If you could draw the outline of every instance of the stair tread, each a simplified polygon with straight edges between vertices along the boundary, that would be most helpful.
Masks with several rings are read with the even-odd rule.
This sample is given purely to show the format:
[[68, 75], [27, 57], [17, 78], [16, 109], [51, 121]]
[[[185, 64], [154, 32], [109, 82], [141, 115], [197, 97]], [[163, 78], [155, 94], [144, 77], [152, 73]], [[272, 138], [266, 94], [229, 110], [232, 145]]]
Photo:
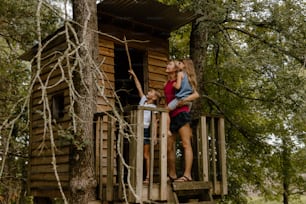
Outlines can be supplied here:
[[211, 183], [210, 182], [198, 181], [190, 181], [186, 182], [173, 182], [172, 184], [174, 192], [175, 191], [187, 191], [200, 190], [211, 189], [212, 187]]

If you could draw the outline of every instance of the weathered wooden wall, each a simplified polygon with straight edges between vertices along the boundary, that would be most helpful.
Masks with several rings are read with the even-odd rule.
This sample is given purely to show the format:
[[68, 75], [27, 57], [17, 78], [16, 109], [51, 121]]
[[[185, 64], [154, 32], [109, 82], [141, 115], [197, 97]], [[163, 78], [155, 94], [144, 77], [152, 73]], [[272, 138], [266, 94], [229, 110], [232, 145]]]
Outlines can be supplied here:
[[[69, 99], [69, 92], [67, 83], [63, 81], [58, 83], [62, 77], [62, 74], [67, 75], [67, 69], [63, 72], [59, 69], [52, 69], [54, 68], [58, 58], [62, 55], [61, 53], [66, 49], [67, 45], [63, 36], [60, 36], [47, 46], [47, 51], [42, 53], [41, 64], [40, 69], [35, 63], [32, 67], [34, 75], [37, 73], [38, 68], [41, 71], [39, 77], [41, 81], [36, 77], [34, 81], [34, 86], [31, 97], [30, 116], [30, 134], [29, 157], [28, 182], [32, 195], [45, 197], [49, 196], [58, 197], [59, 195], [58, 186], [52, 165], [52, 156], [50, 134], [50, 128], [46, 128], [46, 124], [49, 121], [44, 119], [43, 111], [48, 115], [47, 108], [52, 111], [52, 97], [57, 94], [62, 94], [64, 101], [64, 116], [57, 120], [57, 125], [52, 121], [54, 141], [57, 149], [55, 150], [57, 170], [63, 189], [68, 189], [69, 183], [69, 162], [70, 142], [58, 136], [59, 125], [63, 129], [68, 129], [71, 124], [71, 120], [68, 114], [68, 109], [70, 104]], [[47, 97], [48, 103], [43, 103], [41, 99]]]
[[[53, 69], [58, 59], [63, 53], [67, 46], [64, 36], [60, 36], [49, 45], [42, 56], [40, 77], [45, 85], [51, 86], [47, 89], [42, 89], [41, 82], [36, 79], [31, 99], [31, 126], [29, 152], [30, 159], [29, 162], [29, 189], [34, 196], [45, 197], [61, 197], [58, 188], [58, 184], [54, 175], [54, 170], [51, 163], [52, 159], [52, 152], [50, 148], [50, 131], [45, 129], [45, 121], [42, 113], [44, 110], [44, 104], [40, 101], [45, 90], [47, 95], [49, 104], [46, 105], [52, 106], [52, 96], [61, 93], [64, 97], [64, 116], [57, 120], [57, 126], [53, 122], [55, 143], [57, 148], [55, 152], [56, 154], [57, 169], [63, 189], [68, 191], [69, 187], [69, 165], [70, 141], [58, 135], [59, 126], [64, 130], [68, 129], [72, 123], [69, 113], [70, 101], [68, 84], [64, 81], [51, 88], [55, 84], [62, 78], [62, 74], [67, 74], [67, 69], [62, 73], [59, 68]], [[116, 35], [120, 33], [121, 36], [116, 36], [121, 38], [124, 32], [129, 39], [149, 40], [149, 43], [129, 43], [129, 47], [143, 50], [146, 54], [146, 58], [144, 61], [145, 77], [144, 81], [146, 91], [153, 88], [163, 93], [163, 86], [166, 78], [165, 68], [168, 56], [168, 42], [159, 38], [155, 38], [149, 35], [136, 36], [130, 31], [117, 29]], [[104, 92], [99, 94], [97, 98], [97, 112], [103, 112], [112, 110], [115, 102], [114, 95], [114, 85], [115, 81], [114, 64], [114, 48], [117, 41], [111, 38], [104, 36], [99, 36], [99, 59], [104, 61], [101, 66], [101, 70], [104, 74], [104, 78], [99, 79], [100, 85], [104, 87]], [[115, 140], [110, 143], [107, 139], [106, 134], [108, 130], [107, 126], [108, 122], [103, 120], [101, 130], [103, 130], [103, 138], [97, 142], [102, 142], [102, 147], [101, 152], [96, 152], [96, 158], [102, 157], [98, 165], [102, 165], [101, 179], [102, 183], [107, 183], [107, 178], [106, 171], [109, 158], [102, 155], [107, 155], [107, 151], [111, 148], [115, 150], [115, 146], [111, 147], [107, 144], [115, 144]], [[116, 154], [114, 154], [113, 162], [114, 174], [114, 181], [116, 182], [117, 169], [116, 160]], [[38, 69], [36, 64], [33, 64], [34, 73]], [[116, 29], [112, 26], [111, 29]]]

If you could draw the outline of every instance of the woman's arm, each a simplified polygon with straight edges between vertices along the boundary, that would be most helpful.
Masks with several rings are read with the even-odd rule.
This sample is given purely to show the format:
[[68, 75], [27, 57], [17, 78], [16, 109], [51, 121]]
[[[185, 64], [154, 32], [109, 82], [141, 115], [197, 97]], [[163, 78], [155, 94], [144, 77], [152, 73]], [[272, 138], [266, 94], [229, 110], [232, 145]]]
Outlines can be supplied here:
[[199, 98], [200, 97], [199, 93], [195, 90], [194, 92], [183, 99], [179, 101], [178, 106], [182, 106], [187, 104], [188, 103], [193, 101]]
[[144, 96], [144, 95], [141, 84], [140, 83], [136, 75], [133, 70], [129, 70], [129, 72], [132, 76], [133, 78], [137, 89], [140, 97]]

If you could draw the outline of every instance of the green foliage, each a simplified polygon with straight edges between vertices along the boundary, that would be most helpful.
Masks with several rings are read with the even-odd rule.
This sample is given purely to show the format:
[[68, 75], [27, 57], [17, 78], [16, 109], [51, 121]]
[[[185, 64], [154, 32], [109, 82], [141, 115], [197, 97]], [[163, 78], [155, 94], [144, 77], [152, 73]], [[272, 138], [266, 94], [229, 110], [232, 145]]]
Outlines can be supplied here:
[[[7, 154], [1, 179], [0, 192], [0, 197], [6, 198], [2, 202], [9, 203], [16, 203], [19, 199], [24, 200], [27, 198], [21, 197], [26, 195], [26, 187], [25, 183], [27, 175], [26, 169], [28, 150], [28, 125], [27, 109], [22, 108], [28, 95], [30, 79], [30, 65], [24, 62], [19, 59], [20, 55], [26, 51], [36, 43], [37, 36], [37, 23], [36, 14], [38, 1], [34, 0], [23, 1], [15, 0], [2, 0], [0, 3], [0, 11], [1, 15], [0, 20], [0, 89], [0, 140], [1, 166], [3, 161], [3, 156], [6, 152]], [[42, 6], [40, 18], [41, 31], [42, 38], [55, 31], [60, 23], [59, 17], [47, 7]], [[9, 122], [17, 118], [11, 130], [4, 121]], [[9, 141], [9, 149], [7, 152], [6, 145]]]
[[[228, 199], [235, 203], [246, 203], [247, 186], [253, 187], [268, 198], [280, 196], [285, 190], [290, 196], [304, 188], [299, 178], [301, 171], [305, 171], [305, 164], [296, 153], [305, 151], [305, 135], [306, 131], [305, 104], [306, 99], [305, 86], [305, 56], [306, 32], [305, 19], [306, 7], [299, 1], [257, 1], [253, 0], [215, 1], [200, 0], [193, 1], [189, 7], [200, 16], [194, 23], [194, 31], [204, 35], [195, 40], [197, 48], [204, 49], [201, 55], [205, 57], [197, 66], [204, 70], [204, 74], [201, 79], [203, 83], [200, 92], [205, 102], [204, 112], [222, 114], [226, 117], [227, 146], [229, 183], [229, 194]], [[190, 30], [185, 29], [174, 33], [171, 37], [171, 54], [175, 56], [188, 55], [189, 44], [184, 37], [189, 35]], [[289, 189], [283, 189], [283, 183], [289, 184]], [[191, 1], [184, 1], [185, 6]]]

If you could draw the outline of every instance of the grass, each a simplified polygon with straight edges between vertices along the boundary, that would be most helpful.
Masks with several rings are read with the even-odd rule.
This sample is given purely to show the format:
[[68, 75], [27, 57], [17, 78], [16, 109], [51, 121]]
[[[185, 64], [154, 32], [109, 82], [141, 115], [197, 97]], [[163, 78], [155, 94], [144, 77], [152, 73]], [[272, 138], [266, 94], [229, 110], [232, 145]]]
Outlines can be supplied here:
[[[251, 197], [248, 202], [248, 204], [283, 204], [283, 202], [281, 200], [277, 201], [268, 201], [266, 200], [262, 197]], [[301, 199], [293, 200], [289, 200], [289, 203], [292, 204], [305, 204], [306, 202], [306, 195], [304, 195], [299, 198]]]

